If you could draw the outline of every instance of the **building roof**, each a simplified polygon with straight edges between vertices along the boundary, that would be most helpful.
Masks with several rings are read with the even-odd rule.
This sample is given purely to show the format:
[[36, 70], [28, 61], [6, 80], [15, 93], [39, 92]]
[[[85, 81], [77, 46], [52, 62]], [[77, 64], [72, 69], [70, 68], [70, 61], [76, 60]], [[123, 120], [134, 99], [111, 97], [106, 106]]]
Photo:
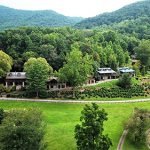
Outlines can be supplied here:
[[135, 63], [139, 62], [139, 60], [135, 59], [130, 60], [133, 62], [131, 63]]
[[26, 79], [26, 72], [10, 72], [8, 73], [7, 74], [6, 79]]
[[117, 69], [122, 73], [131, 73], [136, 72], [134, 70], [128, 67], [124, 67]]
[[115, 71], [110, 68], [98, 68], [98, 71], [96, 71], [100, 74], [109, 74], [112, 73], [110, 74], [117, 73]]
[[49, 77], [48, 80], [48, 81], [52, 81], [53, 80], [59, 81], [58, 77], [51, 76], [53, 77]]

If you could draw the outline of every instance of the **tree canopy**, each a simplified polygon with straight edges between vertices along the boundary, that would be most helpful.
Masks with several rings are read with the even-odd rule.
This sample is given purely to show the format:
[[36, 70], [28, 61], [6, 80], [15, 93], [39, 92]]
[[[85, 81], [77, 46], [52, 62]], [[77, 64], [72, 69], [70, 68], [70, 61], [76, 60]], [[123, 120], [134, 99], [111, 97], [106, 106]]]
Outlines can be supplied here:
[[19, 10], [3, 6], [0, 6], [0, 19], [1, 17], [0, 24], [0, 30], [3, 29], [12, 28], [20, 26], [42, 26], [46, 27], [49, 26], [54, 27], [67, 26], [71, 26], [75, 24], [83, 19], [82, 17], [71, 17], [65, 16], [54, 11], [50, 10], [46, 10], [32, 11], [28, 10], [24, 11], [25, 10]]
[[150, 67], [150, 41], [148, 40], [142, 40], [138, 47], [136, 49], [137, 57], [141, 62], [141, 63], [143, 66], [144, 68], [145, 66], [147, 71]]
[[35, 93], [37, 97], [39, 97], [39, 93], [45, 91], [46, 89], [46, 81], [47, 81], [51, 71], [52, 71], [52, 69], [44, 58], [30, 58], [24, 65], [24, 71], [26, 71], [27, 79], [27, 92], [30, 93]]
[[42, 114], [39, 110], [35, 109], [15, 109], [5, 112], [4, 110], [4, 116], [1, 124], [0, 125], [0, 149], [3, 150], [10, 150], [14, 149], [21, 150], [31, 150], [35, 149], [38, 150], [42, 149], [44, 145], [42, 139], [43, 141], [44, 133], [44, 128], [42, 118]]
[[136, 145], [140, 146], [140, 145], [144, 144], [143, 145], [147, 143], [145, 142], [150, 142], [148, 141], [150, 140], [146, 141], [147, 136], [150, 136], [146, 134], [146, 131], [149, 130], [150, 126], [150, 111], [146, 109], [142, 109], [136, 108], [135, 107], [134, 112], [132, 116], [128, 122], [127, 125], [128, 131], [129, 129], [128, 139]]
[[0, 51], [0, 77], [5, 76], [3, 75], [7, 75], [5, 74], [10, 71], [12, 67], [13, 61], [12, 63], [12, 58], [4, 52], [1, 50]]
[[81, 51], [79, 50], [78, 45], [74, 45], [73, 47], [72, 45], [72, 50], [66, 57], [66, 62], [63, 67], [59, 70], [59, 76], [62, 81], [69, 82], [72, 87], [76, 87], [83, 84], [88, 78], [88, 77], [92, 75], [93, 71], [92, 62], [93, 64], [93, 62], [89, 55], [87, 53], [84, 57]]
[[86, 29], [93, 28], [98, 26], [107, 25], [112, 25], [114, 23], [119, 23], [123, 21], [130, 20], [132, 20], [145, 16], [147, 17], [147, 20], [150, 16], [150, 2], [149, 0], [145, 0], [143, 1], [137, 2], [126, 6], [120, 9], [113, 12], [107, 13], [105, 13], [98, 15], [97, 16], [85, 19], [75, 25], [76, 27], [81, 28], [88, 28]]
[[79, 124], [78, 123], [75, 127], [75, 136], [77, 145], [77, 149], [80, 150], [108, 150], [112, 144], [111, 139], [107, 136], [109, 135], [103, 135], [104, 127], [103, 128], [104, 123], [108, 118], [107, 119], [107, 114], [104, 109], [100, 109], [98, 105], [94, 103], [91, 104], [93, 105], [86, 105], [81, 113], [80, 122], [81, 120], [81, 125]]
[[0, 47], [5, 50], [6, 53], [12, 57], [14, 61], [13, 70], [16, 71], [23, 71], [23, 65], [29, 58], [34, 57], [39, 58], [37, 57], [42, 57], [46, 59], [49, 64], [53, 69], [58, 71], [63, 65], [65, 62], [66, 55], [72, 51], [71, 45], [77, 43], [80, 51], [82, 51], [83, 55], [87, 54], [92, 56], [95, 62], [96, 66], [107, 67], [111, 67], [115, 68], [118, 66], [123, 66], [125, 63], [126, 65], [130, 62], [128, 50], [132, 51], [136, 47], [138, 46], [137, 43], [131, 46], [129, 40], [130, 42], [131, 37], [125, 36], [113, 30], [100, 30], [102, 29], [94, 30], [79, 30], [71, 28], [66, 27], [62, 28], [49, 28], [26, 27], [22, 28], [14, 29], [7, 30], [3, 32], [0, 32]]
[[132, 85], [132, 78], [130, 74], [129, 73], [125, 73], [124, 75], [123, 73], [121, 77], [120, 75], [119, 81], [118, 79], [117, 85], [123, 88], [130, 88]]

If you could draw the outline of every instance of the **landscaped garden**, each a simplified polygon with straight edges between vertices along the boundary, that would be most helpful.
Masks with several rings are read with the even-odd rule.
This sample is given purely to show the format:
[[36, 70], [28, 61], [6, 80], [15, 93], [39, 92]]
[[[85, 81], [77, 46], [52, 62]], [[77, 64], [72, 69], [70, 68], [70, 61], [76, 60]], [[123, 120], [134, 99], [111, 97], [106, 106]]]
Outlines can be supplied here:
[[[140, 98], [149, 97], [150, 95], [150, 84], [148, 83], [142, 83], [142, 82], [137, 80], [134, 78], [132, 78], [132, 86], [124, 88], [121, 87], [117, 85], [119, 81], [115, 80], [109, 81], [108, 82], [100, 83], [96, 85], [92, 86], [86, 86], [81, 88], [81, 90], [79, 89], [75, 91], [75, 99], [78, 99], [83, 100], [83, 99], [87, 100], [91, 99], [89, 100], [109, 100], [115, 98], [120, 99], [124, 99], [124, 98], [128, 99]], [[53, 98], [68, 98], [66, 99], [72, 98], [73, 92], [74, 91], [66, 90], [64, 91], [49, 91], [48, 93], [48, 97]]]
[[[48, 146], [48, 149], [55, 150], [61, 149], [64, 150], [74, 150], [76, 149], [76, 145], [74, 137], [74, 129], [76, 124], [79, 123], [80, 113], [83, 108], [84, 104], [60, 104], [62, 103], [57, 104], [51, 103], [29, 102], [4, 101], [0, 101], [0, 108], [2, 108], [6, 110], [9, 110], [13, 108], [22, 108], [20, 109], [27, 108], [40, 108], [40, 109], [43, 113], [44, 121], [47, 123], [45, 140]], [[113, 144], [112, 150], [116, 150], [119, 140], [119, 139], [122, 134], [124, 127], [124, 123], [128, 120], [130, 115], [132, 114], [135, 107], [141, 108], [150, 109], [150, 104], [149, 102], [145, 102], [143, 103], [133, 103], [111, 104], [100, 104], [100, 107], [104, 108], [105, 110], [108, 114], [108, 121], [105, 122], [105, 133], [107, 133], [112, 140]], [[125, 145], [128, 150], [131, 146], [131, 143], [126, 142]], [[137, 149], [132, 146], [132, 150]]]

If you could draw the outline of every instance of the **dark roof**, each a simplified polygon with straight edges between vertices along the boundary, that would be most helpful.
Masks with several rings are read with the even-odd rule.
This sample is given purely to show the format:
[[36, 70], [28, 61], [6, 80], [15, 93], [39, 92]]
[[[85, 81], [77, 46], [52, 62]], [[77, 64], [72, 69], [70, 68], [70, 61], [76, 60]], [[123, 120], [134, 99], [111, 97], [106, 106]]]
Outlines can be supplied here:
[[7, 74], [6, 79], [26, 79], [26, 72], [10, 72], [8, 73]]
[[98, 68], [98, 71], [96, 71], [100, 74], [108, 74], [106, 73], [110, 74], [111, 72], [111, 74], [116, 73], [115, 71], [110, 68]]

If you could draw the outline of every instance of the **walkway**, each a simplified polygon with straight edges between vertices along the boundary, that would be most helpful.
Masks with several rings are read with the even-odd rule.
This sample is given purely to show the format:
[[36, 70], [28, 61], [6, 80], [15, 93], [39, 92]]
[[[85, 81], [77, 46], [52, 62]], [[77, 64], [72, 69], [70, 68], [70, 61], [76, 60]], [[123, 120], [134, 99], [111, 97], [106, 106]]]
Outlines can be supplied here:
[[119, 143], [117, 149], [118, 150], [122, 150], [125, 139], [128, 133], [128, 130], [124, 130], [122, 135], [119, 141]]
[[83, 100], [57, 100], [41, 99], [35, 99], [19, 98], [2, 98], [1, 96], [0, 100], [15, 101], [27, 101], [38, 102], [42, 102], [57, 103], [130, 103], [145, 102], [150, 102], [150, 98], [142, 99], [126, 100], [120, 100], [106, 101], [108, 100], [102, 101], [93, 101], [89, 100], [91, 101]]

